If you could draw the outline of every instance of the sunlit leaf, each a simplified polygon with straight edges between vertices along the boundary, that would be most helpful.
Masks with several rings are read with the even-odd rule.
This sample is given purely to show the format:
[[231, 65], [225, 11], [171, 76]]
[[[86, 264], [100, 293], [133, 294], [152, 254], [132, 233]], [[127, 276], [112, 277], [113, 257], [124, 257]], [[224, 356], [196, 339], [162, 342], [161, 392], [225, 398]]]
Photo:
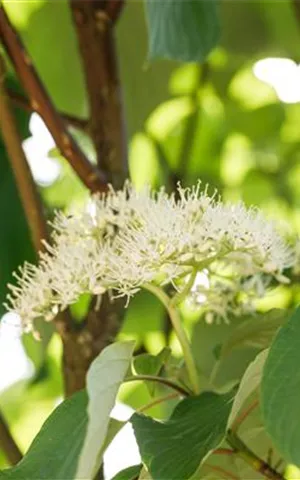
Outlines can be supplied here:
[[33, 442], [29, 450], [20, 463], [16, 466], [0, 472], [0, 479], [23, 480], [30, 480], [38, 478], [41, 480], [50, 480], [73, 479], [75, 474], [76, 466], [83, 442], [87, 424], [87, 415], [86, 411], [87, 401], [87, 396], [84, 390], [71, 397], [58, 406], [51, 416], [47, 419], [39, 433]]
[[235, 396], [231, 412], [229, 417], [228, 424], [229, 428], [234, 422], [243, 405], [247, 399], [259, 386], [261, 381], [263, 369], [268, 353], [268, 348], [257, 355], [256, 359], [250, 364], [245, 373], [242, 379], [237, 392]]
[[78, 466], [76, 472], [76, 478], [81, 478], [92, 479], [98, 470], [102, 462], [103, 448], [109, 423], [109, 415], [115, 403], [115, 399], [119, 388], [129, 368], [134, 346], [134, 342], [117, 342], [105, 348], [93, 362], [89, 370], [87, 377], [87, 389], [89, 398], [88, 413], [89, 418], [86, 435], [80, 456]]

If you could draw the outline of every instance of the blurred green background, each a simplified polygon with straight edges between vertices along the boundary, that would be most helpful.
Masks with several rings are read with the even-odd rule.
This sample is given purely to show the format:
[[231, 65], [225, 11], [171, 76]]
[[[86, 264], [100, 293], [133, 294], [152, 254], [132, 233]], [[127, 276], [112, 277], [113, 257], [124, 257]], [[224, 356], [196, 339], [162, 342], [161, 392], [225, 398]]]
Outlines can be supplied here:
[[[264, 209], [269, 216], [287, 223], [291, 231], [300, 233], [300, 89], [300, 23], [297, 19], [292, 2], [250, 1], [223, 1], [220, 5], [221, 39], [219, 45], [202, 65], [194, 63], [182, 64], [165, 60], [150, 62], [147, 56], [147, 34], [142, 1], [128, 0], [116, 30], [119, 63], [125, 106], [129, 147], [130, 175], [137, 188], [149, 182], [155, 189], [164, 184], [170, 192], [179, 181], [186, 187], [200, 179], [219, 191], [226, 200], [236, 201], [241, 199]], [[83, 117], [88, 114], [86, 96], [75, 34], [67, 1], [37, 0], [33, 2], [13, 2], [7, 0], [5, 4], [8, 14], [21, 35], [41, 76], [60, 111]], [[9, 332], [11, 340], [0, 339], [1, 374], [5, 379], [11, 371], [6, 362], [17, 365], [15, 379], [10, 374], [10, 386], [4, 379], [1, 384], [0, 405], [21, 448], [26, 449], [44, 421], [62, 396], [60, 361], [62, 349], [59, 338], [48, 331], [44, 341], [38, 343], [28, 336], [23, 337], [26, 355], [15, 348], [19, 340], [18, 329], [12, 325]], [[50, 219], [56, 208], [75, 208], [89, 195], [60, 156], [37, 119], [24, 112], [16, 110], [24, 142], [33, 133], [27, 153]], [[26, 259], [32, 260], [34, 256], [22, 210], [3, 144], [0, 138], [0, 215], [3, 220], [0, 236], [0, 297], [3, 301], [12, 270]], [[156, 354], [169, 340], [163, 310], [148, 293], [140, 293], [130, 303], [120, 336], [124, 338], [135, 336], [142, 348]], [[207, 326], [185, 305], [183, 313], [194, 340], [209, 332], [206, 348], [199, 351], [199, 364], [210, 364], [209, 353], [234, 326]], [[294, 305], [299, 297], [296, 287], [281, 287], [260, 305], [261, 309]], [[134, 407], [147, 401], [148, 394], [144, 386], [129, 385], [122, 393], [121, 400]], [[71, 130], [91, 158], [94, 154], [90, 141], [82, 132]], [[83, 298], [73, 309], [79, 322], [86, 308], [87, 299]], [[12, 88], [19, 88], [11, 71]], [[178, 347], [171, 336], [170, 342], [176, 353]], [[0, 455], [0, 466], [5, 465], [4, 457]]]

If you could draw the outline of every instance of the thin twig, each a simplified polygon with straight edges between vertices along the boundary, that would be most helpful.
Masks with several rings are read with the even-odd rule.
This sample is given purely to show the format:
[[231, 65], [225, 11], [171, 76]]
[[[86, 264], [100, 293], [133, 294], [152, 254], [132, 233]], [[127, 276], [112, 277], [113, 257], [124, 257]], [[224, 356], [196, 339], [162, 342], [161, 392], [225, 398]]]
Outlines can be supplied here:
[[92, 192], [99, 191], [107, 191], [107, 186], [105, 180], [97, 169], [91, 164], [68, 131], [63, 120], [56, 110], [49, 96], [36, 71], [29, 55], [12, 25], [2, 5], [0, 5], [0, 38], [13, 65], [30, 100], [33, 110], [40, 114], [49, 130], [62, 154], [69, 162], [82, 181]]
[[[32, 104], [28, 100], [25, 96], [7, 87], [7, 94], [14, 105], [30, 113], [34, 111]], [[88, 120], [82, 119], [66, 113], [59, 112], [60, 115], [66, 123], [75, 128], [85, 131], [87, 131], [88, 127]]]
[[204, 467], [207, 468], [208, 468], [222, 475], [226, 480], [230, 479], [235, 480], [240, 480], [239, 477], [238, 477], [231, 472], [228, 471], [220, 467], [209, 464], [205, 464]]
[[229, 430], [226, 435], [226, 439], [229, 444], [233, 449], [235, 453], [247, 463], [249, 464], [251, 468], [267, 478], [271, 480], [284, 480], [284, 476], [282, 475], [266, 462], [257, 456], [232, 430]]
[[5, 145], [16, 181], [18, 189], [30, 230], [35, 249], [38, 251], [42, 248], [42, 239], [47, 238], [47, 232], [46, 223], [43, 214], [42, 204], [36, 190], [35, 186], [22, 146], [22, 141], [17, 128], [16, 121], [11, 108], [10, 103], [5, 90], [5, 67], [2, 57], [0, 57], [0, 127]]
[[137, 410], [137, 412], [142, 413], [145, 411], [146, 411], [153, 407], [172, 399], [178, 398], [181, 395], [177, 392], [175, 392], [158, 398], [148, 403]]
[[223, 455], [233, 455], [235, 452], [233, 450], [225, 448], [219, 448], [215, 450], [214, 450], [212, 454]]
[[231, 429], [232, 429], [233, 432], [237, 432], [237, 431], [246, 418], [251, 414], [254, 409], [256, 409], [259, 404], [259, 402], [260, 401], [256, 400], [252, 403], [243, 411], [241, 413], [236, 419], [233, 424]]
[[171, 388], [179, 393], [185, 397], [187, 397], [191, 395], [191, 393], [187, 390], [177, 383], [170, 380], [166, 378], [156, 376], [148, 375], [134, 375], [136, 376], [132, 376], [125, 379], [125, 382], [140, 381], [150, 381], [160, 383]]
[[22, 458], [22, 454], [18, 446], [12, 436], [10, 432], [6, 422], [2, 415], [0, 413], [0, 447], [3, 451], [7, 459], [11, 465], [17, 464]]

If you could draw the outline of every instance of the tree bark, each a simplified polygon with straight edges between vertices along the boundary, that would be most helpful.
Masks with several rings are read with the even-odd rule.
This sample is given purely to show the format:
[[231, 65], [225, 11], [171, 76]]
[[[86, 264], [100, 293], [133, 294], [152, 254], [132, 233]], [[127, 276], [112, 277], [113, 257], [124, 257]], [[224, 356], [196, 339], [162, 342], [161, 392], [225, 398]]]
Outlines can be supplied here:
[[70, 4], [76, 29], [86, 83], [90, 112], [89, 130], [96, 150], [98, 166], [108, 180], [117, 188], [121, 187], [127, 175], [127, 156], [126, 139], [123, 116], [121, 89], [118, 74], [118, 68], [115, 50], [114, 33], [114, 24], [122, 6], [121, 2], [117, 0], [70, 0]]

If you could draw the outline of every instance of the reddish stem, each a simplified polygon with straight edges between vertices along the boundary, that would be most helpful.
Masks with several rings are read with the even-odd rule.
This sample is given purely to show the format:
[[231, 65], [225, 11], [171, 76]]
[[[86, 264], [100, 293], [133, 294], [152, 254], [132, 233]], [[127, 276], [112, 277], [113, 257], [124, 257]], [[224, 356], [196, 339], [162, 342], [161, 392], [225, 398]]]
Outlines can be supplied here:
[[237, 432], [237, 431], [241, 425], [245, 420], [252, 412], [258, 406], [259, 402], [260, 401], [256, 400], [252, 403], [237, 417], [232, 426], [232, 430], [233, 432]]

